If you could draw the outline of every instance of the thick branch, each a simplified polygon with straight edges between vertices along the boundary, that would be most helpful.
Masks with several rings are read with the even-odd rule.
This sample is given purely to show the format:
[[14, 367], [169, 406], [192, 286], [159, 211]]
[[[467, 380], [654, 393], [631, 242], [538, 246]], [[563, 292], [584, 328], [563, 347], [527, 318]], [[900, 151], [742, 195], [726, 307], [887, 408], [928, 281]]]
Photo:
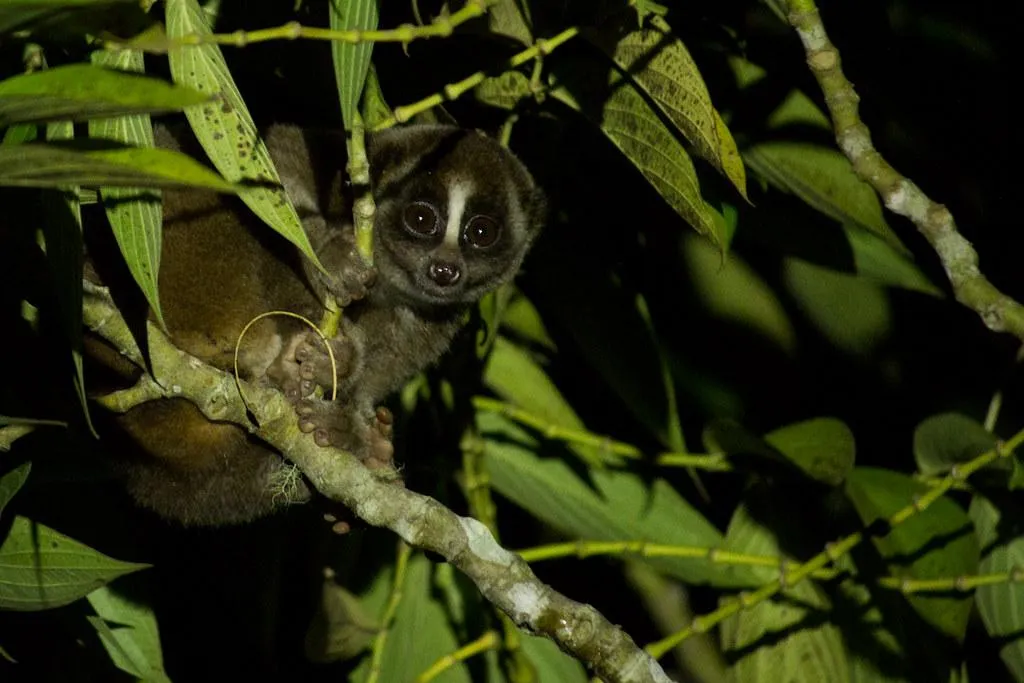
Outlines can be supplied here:
[[822, 89], [833, 123], [838, 145], [852, 163], [857, 174], [877, 191], [890, 210], [911, 220], [937, 253], [947, 274], [957, 300], [977, 312], [986, 326], [995, 331], [1006, 331], [1024, 341], [1024, 306], [998, 290], [979, 270], [977, 254], [970, 242], [959, 233], [952, 215], [944, 206], [933, 201], [914, 183], [897, 172], [874, 148], [868, 129], [859, 117], [858, 96], [842, 71], [839, 52], [829, 39], [813, 0], [787, 0], [790, 23], [796, 30], [805, 48], [808, 64]]
[[[564, 650], [589, 665], [604, 681], [625, 683], [670, 681], [656, 661], [636, 646], [630, 637], [590, 606], [569, 599], [539, 581], [525, 561], [498, 545], [486, 527], [475, 519], [458, 516], [433, 499], [379, 480], [351, 455], [335, 449], [317, 447], [311, 437], [299, 432], [294, 411], [280, 392], [244, 383], [245, 395], [259, 426], [249, 423], [232, 377], [175, 348], [155, 325], [148, 324], [149, 349], [156, 382], [162, 393], [191, 400], [211, 419], [231, 422], [251, 431], [293, 461], [322, 495], [344, 504], [368, 524], [391, 529], [411, 545], [440, 554], [469, 577], [487, 599], [513, 619], [517, 625], [552, 639]], [[105, 289], [85, 283], [84, 323], [136, 363], [142, 363], [141, 353]], [[140, 399], [152, 398], [154, 391], [138, 391]]]

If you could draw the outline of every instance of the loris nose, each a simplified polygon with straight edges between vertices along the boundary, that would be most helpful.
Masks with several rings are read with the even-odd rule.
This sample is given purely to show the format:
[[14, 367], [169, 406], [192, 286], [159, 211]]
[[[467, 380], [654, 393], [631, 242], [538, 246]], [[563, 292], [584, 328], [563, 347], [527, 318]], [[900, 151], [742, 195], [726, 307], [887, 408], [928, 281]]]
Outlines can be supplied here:
[[428, 270], [428, 274], [431, 279], [440, 286], [445, 287], [455, 284], [459, 279], [461, 275], [461, 271], [459, 267], [456, 263], [452, 263], [440, 261], [435, 261], [430, 264]]

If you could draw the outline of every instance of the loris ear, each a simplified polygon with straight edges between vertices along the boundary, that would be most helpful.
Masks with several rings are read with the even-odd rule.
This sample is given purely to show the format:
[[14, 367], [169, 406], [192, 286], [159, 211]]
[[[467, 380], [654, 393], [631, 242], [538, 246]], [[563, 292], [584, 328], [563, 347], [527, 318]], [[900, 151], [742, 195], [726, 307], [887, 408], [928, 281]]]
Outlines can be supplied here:
[[529, 241], [531, 242], [536, 239], [544, 225], [548, 222], [550, 211], [549, 203], [546, 195], [540, 187], [534, 186], [527, 202], [529, 221]]

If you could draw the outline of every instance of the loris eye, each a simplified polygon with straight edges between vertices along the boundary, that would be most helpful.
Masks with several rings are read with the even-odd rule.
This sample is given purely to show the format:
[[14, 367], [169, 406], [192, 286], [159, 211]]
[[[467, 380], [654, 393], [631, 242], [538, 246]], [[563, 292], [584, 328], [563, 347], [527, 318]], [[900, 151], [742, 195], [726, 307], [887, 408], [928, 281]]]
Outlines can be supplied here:
[[500, 238], [501, 230], [499, 224], [494, 220], [486, 216], [478, 215], [470, 219], [464, 233], [466, 241], [475, 247], [480, 248], [486, 248], [491, 246]]
[[436, 235], [438, 231], [439, 219], [438, 214], [432, 206], [424, 202], [414, 202], [406, 207], [403, 214], [403, 218], [405, 226], [408, 230], [415, 234], [423, 236], [431, 236]]

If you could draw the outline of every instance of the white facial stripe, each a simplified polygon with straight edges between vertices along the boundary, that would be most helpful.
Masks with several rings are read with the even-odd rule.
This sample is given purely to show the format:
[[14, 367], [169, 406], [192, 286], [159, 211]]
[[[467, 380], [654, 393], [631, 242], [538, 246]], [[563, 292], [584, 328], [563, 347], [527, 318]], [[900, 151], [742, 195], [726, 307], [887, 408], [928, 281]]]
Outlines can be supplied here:
[[448, 220], [445, 230], [444, 243], [453, 247], [458, 247], [462, 222], [468, 200], [473, 190], [473, 183], [461, 180], [451, 186], [448, 198], [448, 205], [447, 210]]

